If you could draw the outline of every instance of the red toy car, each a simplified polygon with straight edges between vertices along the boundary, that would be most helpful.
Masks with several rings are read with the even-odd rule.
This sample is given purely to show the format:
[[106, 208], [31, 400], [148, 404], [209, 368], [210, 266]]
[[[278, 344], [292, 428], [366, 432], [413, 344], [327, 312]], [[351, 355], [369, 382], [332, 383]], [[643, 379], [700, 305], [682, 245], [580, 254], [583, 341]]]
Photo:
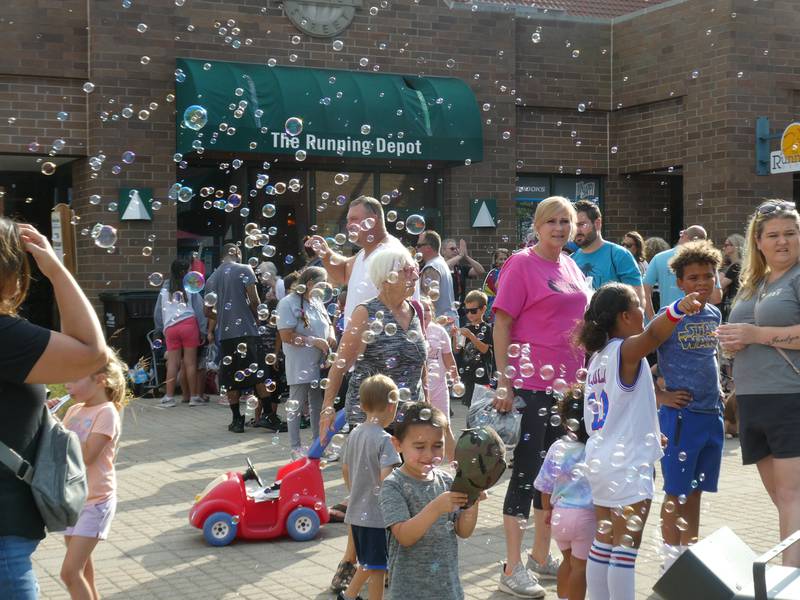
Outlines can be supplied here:
[[196, 497], [189, 515], [191, 525], [202, 530], [207, 543], [216, 546], [229, 545], [235, 538], [248, 539], [269, 539], [287, 535], [298, 541], [306, 541], [314, 538], [322, 525], [329, 521], [323, 480], [319, 462], [328, 441], [343, 426], [345, 419], [344, 411], [340, 411], [335, 421], [334, 429], [323, 444], [316, 440], [309, 451], [308, 456], [294, 461], [279, 469], [275, 483], [270, 486], [265, 486], [248, 457], [247, 462], [248, 468], [244, 473], [232, 472], [218, 476]]

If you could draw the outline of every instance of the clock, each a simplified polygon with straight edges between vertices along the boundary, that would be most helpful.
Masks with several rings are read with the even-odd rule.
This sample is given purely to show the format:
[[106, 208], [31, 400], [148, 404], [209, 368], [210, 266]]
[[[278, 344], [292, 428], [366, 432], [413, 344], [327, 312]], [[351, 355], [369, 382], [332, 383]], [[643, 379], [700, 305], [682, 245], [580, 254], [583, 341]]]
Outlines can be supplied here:
[[362, 6], [361, 0], [284, 0], [284, 12], [291, 22], [301, 31], [313, 37], [333, 37], [344, 31], [354, 19], [356, 9]]

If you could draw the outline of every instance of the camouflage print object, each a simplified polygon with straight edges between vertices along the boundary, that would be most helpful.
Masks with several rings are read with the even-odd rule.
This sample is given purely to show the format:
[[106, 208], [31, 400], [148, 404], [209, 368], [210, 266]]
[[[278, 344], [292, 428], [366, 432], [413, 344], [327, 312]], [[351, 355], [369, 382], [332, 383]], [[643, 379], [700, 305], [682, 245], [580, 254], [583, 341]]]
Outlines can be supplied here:
[[469, 494], [468, 506], [473, 504], [481, 492], [490, 488], [499, 480], [506, 468], [505, 455], [506, 449], [502, 440], [494, 429], [488, 426], [481, 426], [464, 430], [458, 440], [455, 450], [455, 456], [458, 466], [454, 481], [450, 490]]

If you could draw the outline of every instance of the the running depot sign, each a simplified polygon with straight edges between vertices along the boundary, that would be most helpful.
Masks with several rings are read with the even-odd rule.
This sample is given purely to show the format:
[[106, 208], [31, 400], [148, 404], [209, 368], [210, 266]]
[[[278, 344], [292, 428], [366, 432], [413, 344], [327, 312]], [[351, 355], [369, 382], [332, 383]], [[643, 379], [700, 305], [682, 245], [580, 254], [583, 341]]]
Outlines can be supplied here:
[[773, 174], [795, 172], [800, 172], [800, 122], [795, 122], [786, 127], [781, 138], [781, 149], [770, 153], [770, 173]]
[[274, 150], [279, 152], [294, 151], [303, 151], [312, 155], [328, 155], [332, 153], [341, 156], [357, 156], [385, 158], [395, 158], [422, 159], [424, 148], [421, 140], [409, 141], [401, 139], [388, 139], [384, 137], [376, 137], [359, 139], [351, 136], [341, 137], [325, 137], [315, 134], [305, 133], [295, 136], [280, 132], [271, 132], [270, 140]]

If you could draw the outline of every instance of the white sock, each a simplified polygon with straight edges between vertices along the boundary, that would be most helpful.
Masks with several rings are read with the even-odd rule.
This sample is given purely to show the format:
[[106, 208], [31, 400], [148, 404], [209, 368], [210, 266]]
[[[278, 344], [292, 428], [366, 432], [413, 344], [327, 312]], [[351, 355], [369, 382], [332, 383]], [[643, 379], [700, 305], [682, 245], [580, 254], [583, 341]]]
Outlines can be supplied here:
[[677, 548], [679, 548], [679, 556], [685, 552], [689, 549], [689, 545], [681, 545]]
[[635, 600], [635, 561], [638, 555], [638, 550], [625, 546], [613, 546], [608, 572], [608, 587], [612, 600]]
[[681, 554], [680, 550], [681, 546], [674, 546], [670, 544], [664, 543], [663, 546], [664, 557], [663, 564], [663, 572], [666, 572], [674, 563]]
[[611, 596], [609, 592], [608, 580], [609, 562], [613, 546], [594, 540], [589, 552], [586, 567], [586, 576], [588, 597], [592, 600], [610, 600]]

